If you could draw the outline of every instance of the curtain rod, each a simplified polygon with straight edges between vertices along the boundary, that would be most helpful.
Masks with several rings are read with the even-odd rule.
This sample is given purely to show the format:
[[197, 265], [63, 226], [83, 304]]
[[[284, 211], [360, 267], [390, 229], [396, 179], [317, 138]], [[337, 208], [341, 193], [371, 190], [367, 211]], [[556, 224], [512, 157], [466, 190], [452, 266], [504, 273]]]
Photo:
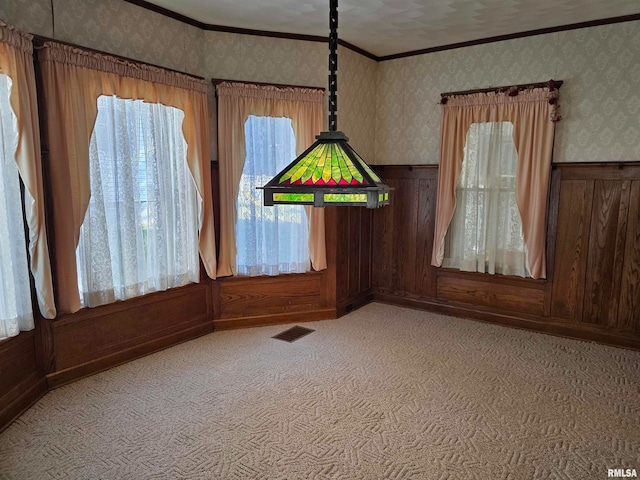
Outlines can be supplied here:
[[283, 88], [302, 88], [323, 91], [327, 90], [323, 87], [297, 85], [282, 84], [261, 82], [236, 80], [224, 79], [213, 78], [212, 82], [214, 86], [224, 82], [239, 83], [251, 85], [266, 86], [273, 86]]
[[[464, 91], [460, 91], [441, 93], [441, 97], [446, 97], [456, 95], [466, 95], [478, 93], [485, 93], [501, 91], [508, 90], [512, 88], [517, 88], [518, 90], [522, 90], [530, 88], [539, 88], [548, 86], [548, 82], [539, 82], [535, 83], [532, 83], [515, 85], [499, 87], [494, 87], [479, 89], [473, 89]], [[555, 86], [558, 90], [563, 84], [563, 80], [554, 80]]]
[[125, 61], [149, 66], [184, 75], [199, 80], [205, 80], [205, 78], [203, 77], [187, 73], [177, 70], [154, 64], [137, 60], [112, 53], [99, 50], [84, 46], [39, 35], [33, 35], [33, 44], [37, 47], [42, 47], [45, 42], [53, 42], [69, 46], [91, 52], [110, 56]]

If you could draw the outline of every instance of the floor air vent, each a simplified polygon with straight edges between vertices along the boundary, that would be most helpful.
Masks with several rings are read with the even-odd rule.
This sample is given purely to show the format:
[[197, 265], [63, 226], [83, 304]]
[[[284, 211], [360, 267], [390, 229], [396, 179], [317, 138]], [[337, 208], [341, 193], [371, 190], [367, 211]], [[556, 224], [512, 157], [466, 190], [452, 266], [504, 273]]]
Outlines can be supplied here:
[[281, 340], [289, 342], [292, 342], [301, 338], [315, 331], [314, 330], [307, 328], [299, 326], [295, 326], [279, 334], [272, 337], [272, 338]]

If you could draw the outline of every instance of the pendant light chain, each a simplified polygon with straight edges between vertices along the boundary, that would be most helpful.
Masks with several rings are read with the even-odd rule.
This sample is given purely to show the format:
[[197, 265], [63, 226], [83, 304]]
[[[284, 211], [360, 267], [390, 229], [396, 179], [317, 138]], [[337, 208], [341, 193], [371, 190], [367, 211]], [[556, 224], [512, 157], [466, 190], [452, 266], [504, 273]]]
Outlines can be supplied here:
[[337, 131], [337, 72], [337, 58], [338, 36], [337, 32], [338, 24], [338, 0], [330, 0], [330, 15], [329, 20], [330, 24], [329, 47], [329, 131], [333, 132]]
[[330, 25], [329, 46], [329, 102], [328, 131], [320, 132], [313, 144], [273, 178], [263, 187], [258, 187], [264, 190], [263, 205], [268, 206], [283, 204], [311, 205], [318, 208], [326, 206], [364, 206], [368, 208], [377, 208], [390, 204], [392, 189], [364, 161], [348, 143], [349, 139], [343, 132], [337, 130], [337, 96], [338, 0], [329, 0], [330, 11], [329, 20]]

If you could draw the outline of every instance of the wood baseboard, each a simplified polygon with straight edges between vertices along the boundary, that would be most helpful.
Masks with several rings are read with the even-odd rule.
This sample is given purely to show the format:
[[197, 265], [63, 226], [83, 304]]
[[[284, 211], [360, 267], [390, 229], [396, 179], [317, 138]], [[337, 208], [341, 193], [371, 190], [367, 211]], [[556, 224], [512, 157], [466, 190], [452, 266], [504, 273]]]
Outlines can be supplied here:
[[338, 318], [365, 305], [371, 302], [373, 298], [373, 294], [370, 288], [369, 290], [362, 292], [355, 296], [348, 299], [348, 300], [341, 302], [337, 305], [336, 312]]
[[559, 319], [525, 314], [504, 313], [485, 307], [452, 303], [431, 299], [427, 299], [406, 295], [383, 293], [374, 293], [373, 301], [429, 311], [437, 313], [535, 331], [547, 334], [588, 341], [636, 350], [640, 350], [640, 337], [637, 333], [608, 331], [596, 325], [571, 322]]
[[282, 324], [306, 322], [312, 321], [334, 319], [336, 318], [336, 309], [332, 308], [321, 309], [302, 311], [243, 317], [214, 319], [214, 330], [218, 331], [243, 328], [247, 328]]
[[170, 334], [141, 343], [132, 347], [62, 370], [51, 373], [46, 376], [48, 388], [52, 389], [128, 362], [187, 341], [213, 332], [213, 326], [211, 322], [203, 323], [198, 320], [196, 324]]
[[40, 399], [47, 391], [47, 386], [45, 377], [34, 373], [17, 385], [10, 391], [5, 393], [4, 397], [13, 398], [9, 402], [0, 409], [0, 433], [5, 429], [16, 419], [23, 413]]

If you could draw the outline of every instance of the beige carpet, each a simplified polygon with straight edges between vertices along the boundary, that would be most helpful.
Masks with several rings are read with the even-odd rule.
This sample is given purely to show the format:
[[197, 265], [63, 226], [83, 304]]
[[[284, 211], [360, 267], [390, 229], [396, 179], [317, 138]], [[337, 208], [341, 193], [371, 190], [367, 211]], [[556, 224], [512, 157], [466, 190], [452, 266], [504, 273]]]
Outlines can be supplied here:
[[338, 320], [304, 324], [317, 331], [291, 344], [269, 338], [287, 327], [279, 326], [214, 333], [50, 392], [0, 436], [0, 478], [36, 480], [54, 478], [95, 479], [537, 479], [606, 479], [608, 468], [636, 468], [640, 475], [640, 353], [380, 304], [371, 304]]

